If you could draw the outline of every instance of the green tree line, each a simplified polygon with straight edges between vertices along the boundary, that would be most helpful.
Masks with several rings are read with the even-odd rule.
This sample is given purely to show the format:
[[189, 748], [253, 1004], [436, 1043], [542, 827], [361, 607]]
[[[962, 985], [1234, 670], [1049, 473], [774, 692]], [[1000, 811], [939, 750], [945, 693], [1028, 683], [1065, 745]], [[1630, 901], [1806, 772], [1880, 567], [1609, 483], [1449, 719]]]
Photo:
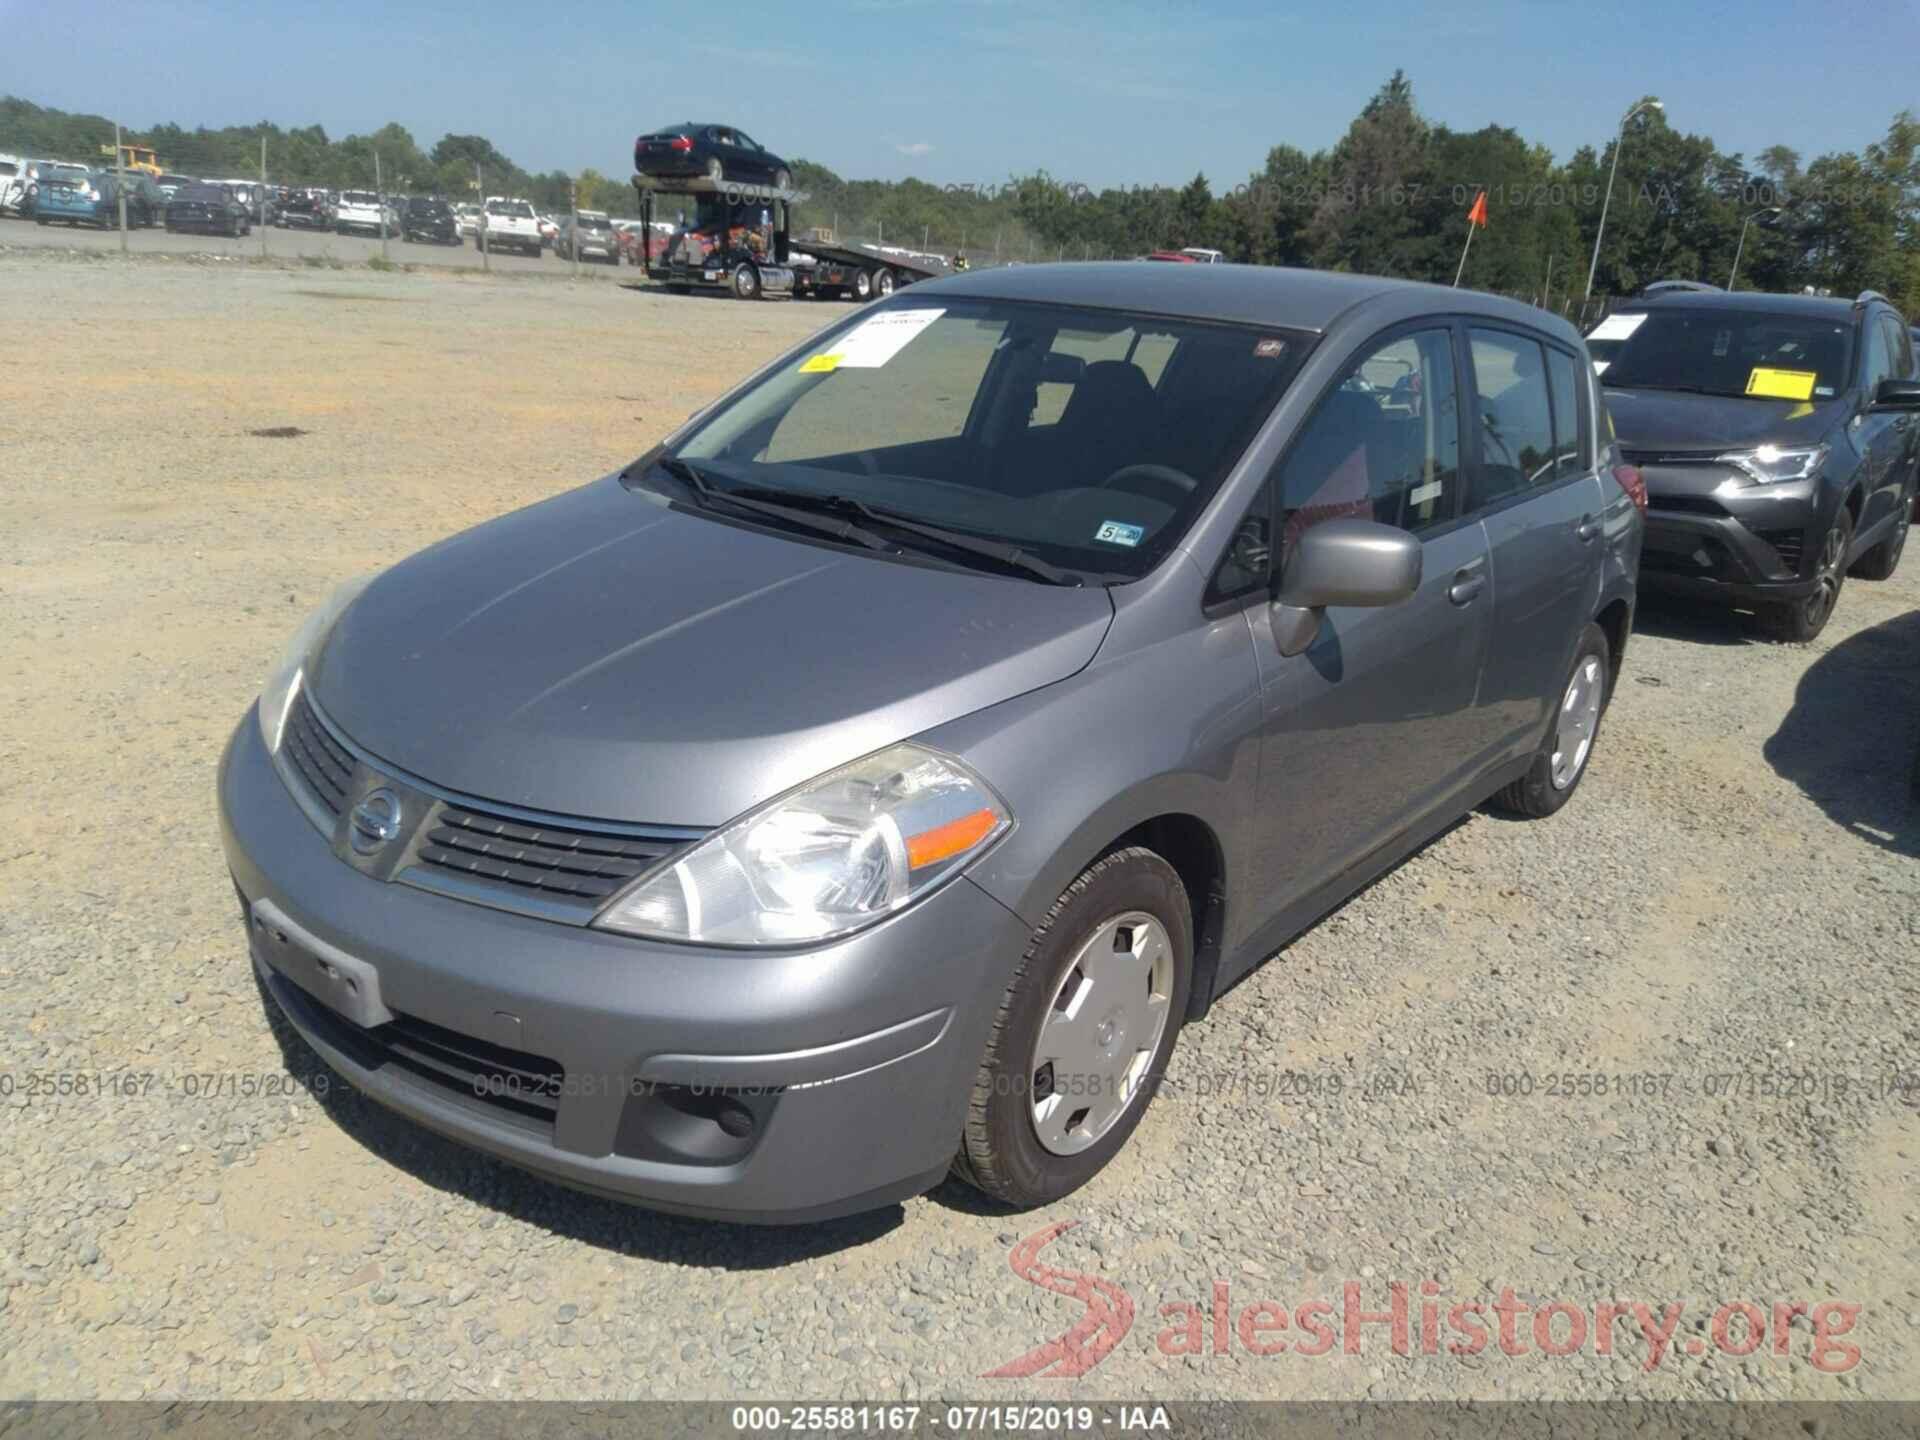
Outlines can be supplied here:
[[[1207, 245], [1238, 261], [1374, 273], [1449, 283], [1458, 267], [1474, 196], [1487, 194], [1488, 227], [1476, 234], [1461, 283], [1579, 310], [1617, 141], [1582, 148], [1563, 161], [1507, 126], [1459, 132], [1422, 115], [1406, 75], [1394, 72], [1331, 148], [1312, 153], [1278, 143], [1258, 172], [1217, 192], [1203, 172], [1184, 185], [1091, 189], [1041, 171], [978, 187], [845, 179], [815, 162], [795, 161], [796, 234], [814, 228], [989, 261], [1132, 257], [1157, 249]], [[1737, 248], [1742, 288], [1887, 292], [1909, 316], [1920, 313], [1920, 121], [1904, 109], [1862, 150], [1809, 157], [1782, 143], [1749, 158], [1674, 127], [1661, 110], [1644, 107], [1626, 127], [1592, 291], [1596, 297], [1628, 293], [1659, 277], [1727, 283]], [[563, 209], [576, 183], [581, 206], [637, 214], [632, 188], [596, 171], [527, 173], [483, 136], [449, 134], [425, 148], [400, 124], [334, 140], [318, 126], [290, 129], [264, 123], [212, 130], [163, 125], [128, 133], [178, 172], [227, 178], [259, 174], [262, 141], [274, 181], [335, 187], [372, 186], [376, 153], [389, 190], [470, 198], [478, 163], [486, 192], [523, 194], [545, 209]], [[57, 111], [9, 97], [0, 101], [0, 151], [89, 160], [114, 136], [110, 118]], [[615, 153], [608, 170], [624, 176], [624, 154]]]

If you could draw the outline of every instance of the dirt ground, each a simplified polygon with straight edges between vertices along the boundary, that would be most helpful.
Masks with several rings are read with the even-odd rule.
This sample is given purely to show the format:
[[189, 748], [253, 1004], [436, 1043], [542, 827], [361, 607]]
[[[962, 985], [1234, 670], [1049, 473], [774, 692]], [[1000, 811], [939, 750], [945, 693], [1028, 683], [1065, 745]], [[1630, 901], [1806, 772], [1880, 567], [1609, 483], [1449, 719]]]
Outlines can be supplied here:
[[[1563, 816], [1531, 826], [1476, 815], [1287, 950], [1184, 1034], [1167, 1093], [1109, 1173], [1038, 1215], [1000, 1215], [949, 1187], [889, 1212], [792, 1233], [663, 1219], [560, 1190], [420, 1133], [348, 1094], [215, 1092], [186, 1077], [278, 1074], [286, 1065], [252, 985], [213, 817], [216, 758], [288, 633], [335, 582], [624, 464], [715, 394], [846, 308], [672, 297], [608, 282], [105, 260], [18, 251], [0, 256], [8, 335], [0, 353], [0, 1105], [0, 1397], [1080, 1396], [1920, 1398], [1920, 1087], [1920, 874], [1909, 774], [1920, 729], [1920, 558], [1889, 583], [1849, 582], [1828, 634], [1802, 650], [1765, 643], [1738, 618], [1649, 614], [1580, 795]], [[1393, 1354], [1382, 1337], [1321, 1357], [1181, 1352], [1177, 1305], [1207, 1306], [1217, 1280], [1242, 1301], [1296, 1303], [1358, 1283], [1376, 1311], [1390, 1282], [1437, 1285], [1441, 1306], [1514, 1288], [1527, 1303], [1686, 1302], [1670, 1352]], [[1125, 1287], [1137, 1318], [1101, 1367], [1078, 1379], [986, 1377], [1074, 1324], [1081, 1305], [1026, 1280], [1008, 1254], [1019, 1238], [1069, 1220], [1045, 1258]], [[1854, 1305], [1850, 1333], [1790, 1312], [1751, 1355], [1709, 1343], [1716, 1305]], [[152, 1091], [28, 1094], [28, 1075], [160, 1074]], [[1614, 1076], [1609, 1091], [1533, 1089], [1572, 1072]]]

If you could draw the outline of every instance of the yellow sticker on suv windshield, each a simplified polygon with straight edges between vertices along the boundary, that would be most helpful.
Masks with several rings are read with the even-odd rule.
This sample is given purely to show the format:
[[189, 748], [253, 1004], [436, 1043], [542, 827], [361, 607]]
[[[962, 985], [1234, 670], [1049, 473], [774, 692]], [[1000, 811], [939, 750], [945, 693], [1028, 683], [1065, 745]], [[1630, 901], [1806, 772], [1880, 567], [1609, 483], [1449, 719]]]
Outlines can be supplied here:
[[1810, 398], [1817, 378], [1816, 373], [1756, 366], [1750, 373], [1745, 392], [1749, 396], [1805, 401]]
[[834, 353], [824, 353], [809, 357], [799, 368], [799, 373], [831, 373], [838, 367], [840, 356]]

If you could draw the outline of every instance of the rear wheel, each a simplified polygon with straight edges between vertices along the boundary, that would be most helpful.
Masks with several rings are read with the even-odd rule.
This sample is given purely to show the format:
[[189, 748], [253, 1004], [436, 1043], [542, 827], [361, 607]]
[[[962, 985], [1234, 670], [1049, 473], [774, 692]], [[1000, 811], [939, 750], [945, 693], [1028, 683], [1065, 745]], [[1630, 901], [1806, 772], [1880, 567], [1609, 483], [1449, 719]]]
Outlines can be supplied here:
[[718, 157], [712, 157], [707, 161], [706, 170], [707, 178], [717, 184], [724, 180], [724, 170], [722, 162]]
[[1853, 516], [1844, 506], [1837, 514], [1822, 541], [1815, 573], [1815, 589], [1803, 599], [1771, 604], [1761, 611], [1762, 619], [1769, 631], [1781, 640], [1791, 643], [1806, 643], [1817, 637], [1833, 614], [1846, 577], [1846, 558], [1854, 528]]
[[1852, 568], [1850, 573], [1861, 578], [1874, 581], [1890, 579], [1897, 569], [1910, 530], [1914, 505], [1913, 493], [1903, 492], [1900, 499], [1893, 529], [1884, 539], [1862, 555]]
[[1191, 911], [1186, 889], [1170, 864], [1149, 849], [1131, 847], [1108, 854], [1072, 882], [1037, 929], [1001, 1002], [975, 1082], [954, 1174], [998, 1200], [1024, 1208], [1052, 1203], [1086, 1183], [1117, 1154], [1141, 1119], [1162, 1078], [1185, 1013], [1192, 974]]
[[773, 189], [784, 191], [791, 187], [791, 174], [783, 168], [775, 171], [773, 177]]
[[857, 299], [864, 301], [871, 299], [873, 294], [873, 282], [874, 278], [871, 272], [863, 270], [855, 276], [853, 290]]
[[1584, 776], [1602, 716], [1610, 697], [1611, 659], [1608, 637], [1598, 624], [1589, 623], [1583, 632], [1567, 680], [1559, 693], [1556, 713], [1526, 775], [1496, 794], [1494, 805], [1518, 815], [1535, 818], [1549, 816], [1565, 805]]
[[893, 294], [896, 287], [896, 277], [893, 271], [882, 268], [876, 275], [874, 281], [874, 292], [880, 298], [885, 298]]

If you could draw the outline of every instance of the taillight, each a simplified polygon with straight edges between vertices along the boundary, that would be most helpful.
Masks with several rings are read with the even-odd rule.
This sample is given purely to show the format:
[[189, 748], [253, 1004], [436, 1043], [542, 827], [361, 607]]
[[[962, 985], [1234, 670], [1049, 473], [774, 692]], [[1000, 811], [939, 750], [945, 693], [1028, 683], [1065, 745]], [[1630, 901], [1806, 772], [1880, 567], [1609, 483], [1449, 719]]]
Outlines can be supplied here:
[[692, 151], [693, 143], [691, 137], [681, 135], [674, 138], [670, 143], [670, 149], [683, 153]]
[[1637, 466], [1622, 463], [1612, 466], [1613, 477], [1643, 515], [1648, 510], [1648, 493], [1642, 473]]

